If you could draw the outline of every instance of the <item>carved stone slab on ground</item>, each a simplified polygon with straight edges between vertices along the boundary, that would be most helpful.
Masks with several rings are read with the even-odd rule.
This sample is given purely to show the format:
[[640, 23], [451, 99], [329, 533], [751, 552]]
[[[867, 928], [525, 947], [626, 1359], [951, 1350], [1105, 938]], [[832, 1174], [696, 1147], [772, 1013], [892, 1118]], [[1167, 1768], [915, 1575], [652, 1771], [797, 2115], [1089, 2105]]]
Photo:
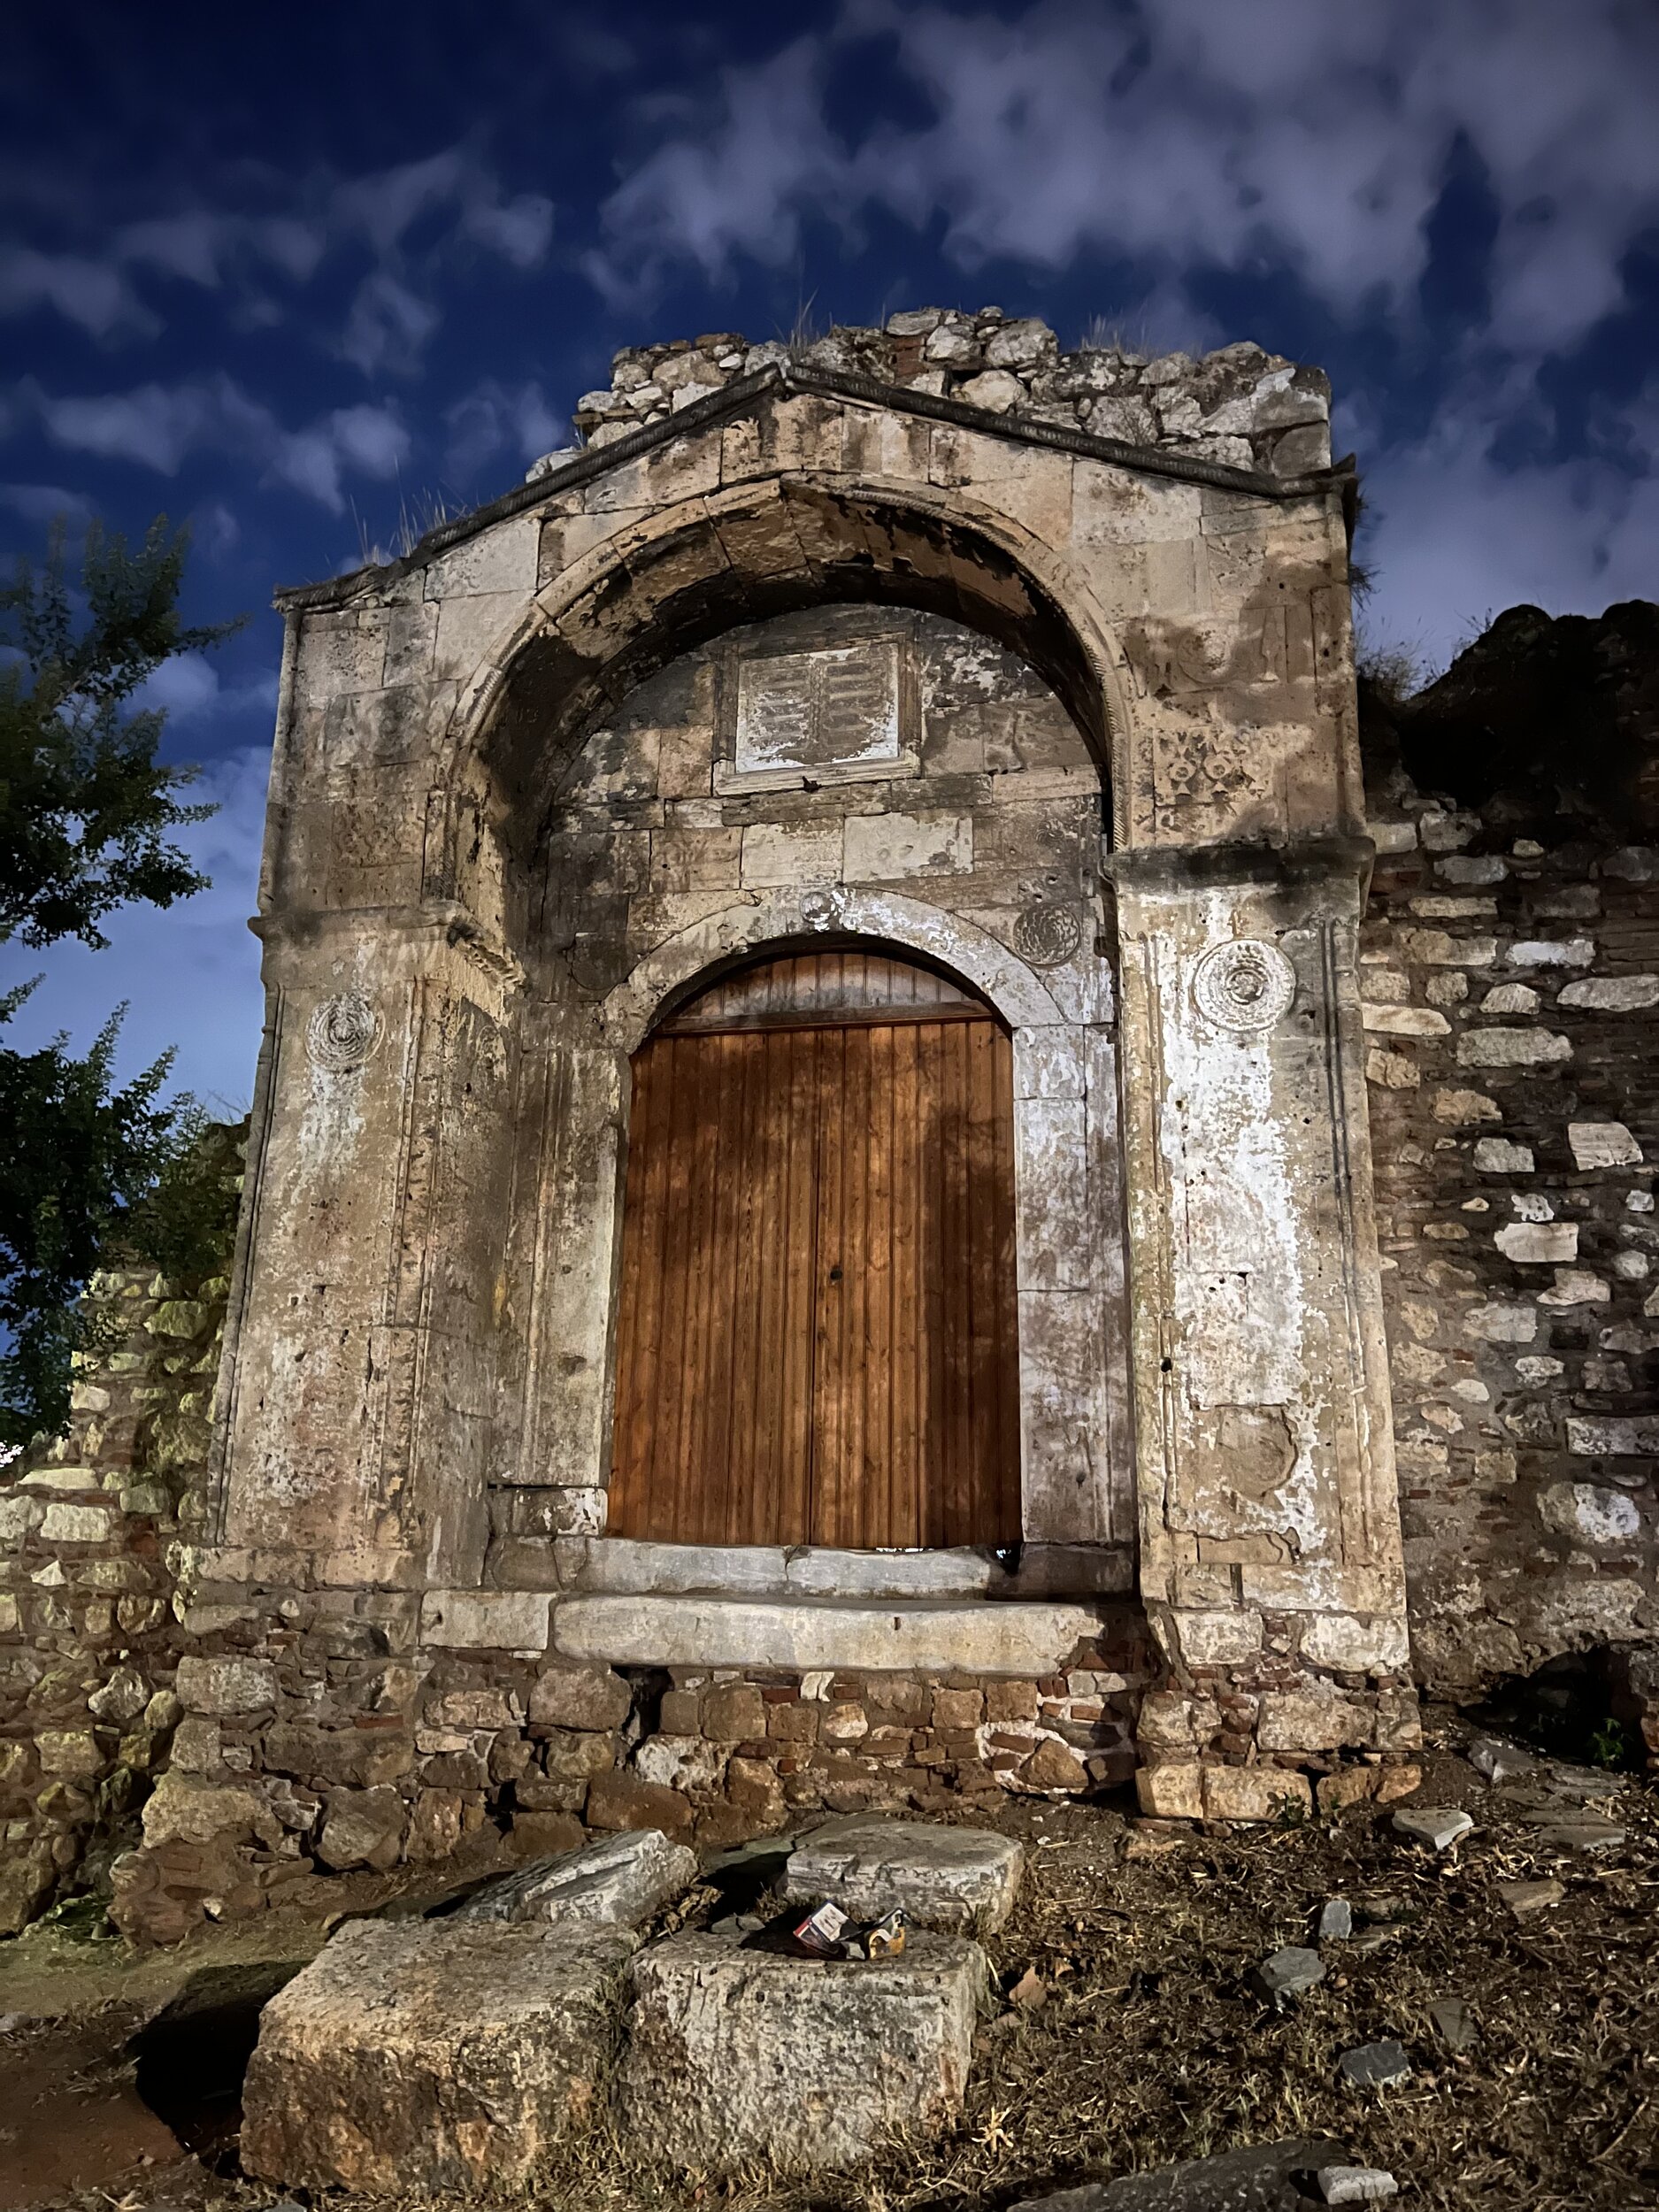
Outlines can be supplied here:
[[1003, 1926], [1012, 1911], [1023, 1871], [1024, 1854], [1018, 1842], [989, 1831], [879, 1817], [855, 1816], [828, 1823], [810, 1834], [790, 1856], [784, 1877], [784, 1894], [788, 1900], [815, 1902], [829, 1898], [855, 1918], [876, 1918], [898, 1906], [913, 1925], [953, 1932], [990, 1932]]
[[722, 2168], [761, 2158], [796, 2170], [845, 2170], [864, 2162], [890, 2134], [933, 2135], [960, 2110], [969, 2072], [977, 2008], [987, 1984], [987, 1962], [978, 1945], [960, 1937], [921, 1932], [899, 1957], [821, 1963], [741, 1947], [734, 1938], [696, 1932], [672, 1936], [634, 1960], [628, 2038], [617, 2080], [619, 2122], [677, 2165]]
[[367, 1922], [349, 1924], [266, 2007], [245, 2084], [241, 2156], [245, 2170], [288, 2185], [342, 2186], [372, 2194], [430, 2193], [479, 2186], [523, 2187], [567, 2126], [592, 2110], [609, 2055], [621, 1978], [635, 1939], [620, 1929]]
[[597, 1840], [582, 1848], [541, 1859], [484, 1885], [451, 1917], [456, 1924], [539, 1922], [553, 1924], [588, 1924], [637, 1927], [688, 1887], [698, 1873], [695, 1854], [654, 1829], [629, 1831]]

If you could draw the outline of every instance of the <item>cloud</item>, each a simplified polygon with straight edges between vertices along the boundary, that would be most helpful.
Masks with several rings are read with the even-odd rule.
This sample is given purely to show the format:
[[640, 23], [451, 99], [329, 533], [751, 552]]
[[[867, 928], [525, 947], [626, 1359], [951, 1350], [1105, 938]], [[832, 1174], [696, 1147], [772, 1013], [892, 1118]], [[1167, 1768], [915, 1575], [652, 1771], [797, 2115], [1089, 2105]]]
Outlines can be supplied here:
[[484, 253], [523, 273], [541, 266], [550, 247], [554, 216], [552, 201], [538, 194], [508, 194], [475, 148], [463, 142], [415, 162], [349, 178], [326, 173], [288, 179], [242, 166], [220, 181], [225, 205], [196, 204], [115, 224], [98, 205], [66, 209], [87, 234], [85, 250], [52, 254], [20, 250], [0, 253], [0, 318], [49, 309], [101, 341], [154, 336], [164, 328], [163, 318], [142, 294], [139, 280], [167, 280], [232, 294], [242, 322], [263, 326], [280, 319], [272, 286], [309, 284], [327, 257], [366, 257], [370, 265], [354, 294], [339, 349], [367, 375], [411, 368], [441, 319], [422, 289], [463, 253]]
[[386, 269], [373, 272], [357, 289], [340, 350], [368, 377], [385, 369], [404, 373], [415, 367], [420, 352], [442, 319], [437, 311], [414, 295]]
[[221, 375], [171, 388], [151, 383], [126, 393], [85, 397], [57, 397], [31, 386], [23, 391], [52, 440], [60, 446], [175, 475], [188, 457], [208, 449], [228, 452], [257, 462], [270, 479], [298, 489], [336, 513], [344, 510], [343, 476], [352, 473], [383, 481], [395, 475], [411, 450], [411, 435], [396, 409], [364, 404], [334, 410], [299, 429], [285, 429], [271, 409], [251, 397], [233, 380]]
[[411, 449], [410, 434], [396, 413], [388, 408], [362, 405], [334, 411], [304, 430], [280, 437], [270, 459], [270, 473], [338, 513], [345, 505], [342, 478], [348, 471], [383, 481], [395, 477]]
[[60, 486], [48, 484], [0, 483], [0, 506], [33, 524], [44, 526], [61, 518], [73, 528], [82, 529], [96, 512], [94, 503], [84, 495]]
[[487, 465], [504, 451], [524, 464], [564, 445], [570, 437], [569, 415], [555, 412], [545, 398], [540, 383], [530, 381], [511, 388], [492, 379], [484, 380], [446, 410], [444, 423], [447, 434], [446, 465], [450, 473], [466, 484]]
[[250, 716], [267, 722], [275, 710], [279, 679], [273, 670], [260, 671], [227, 684], [206, 653], [194, 651], [174, 655], [152, 673], [135, 697], [141, 708], [162, 710], [173, 727], [185, 727], [213, 718], [219, 726]]
[[1659, 479], [1634, 476], [1610, 460], [1506, 467], [1494, 458], [1494, 425], [1466, 399], [1446, 405], [1424, 439], [1378, 452], [1366, 472], [1366, 497], [1373, 518], [1362, 554], [1378, 571], [1378, 588], [1363, 611], [1362, 633], [1376, 646], [1404, 646], [1437, 670], [1495, 613], [1517, 603], [1534, 603], [1552, 613], [1597, 613], [1618, 600], [1651, 595], [1659, 565]]
[[[1013, 21], [895, 0], [849, 0], [833, 29], [801, 38], [775, 58], [721, 73], [706, 99], [657, 119], [657, 144], [603, 205], [604, 249], [587, 266], [608, 297], [629, 294], [688, 257], [713, 279], [741, 256], [774, 266], [790, 258], [808, 213], [847, 222], [872, 209], [925, 230], [941, 223], [947, 253], [965, 268], [996, 256], [1051, 271], [1089, 251], [1133, 259], [1148, 282], [1191, 269], [1290, 270], [1337, 315], [1357, 319], [1379, 305], [1409, 314], [1428, 256], [1426, 225], [1460, 142], [1482, 163], [1499, 205], [1494, 318], [1502, 343], [1537, 349], [1568, 347], [1622, 297], [1621, 257], [1659, 211], [1659, 135], [1652, 128], [1659, 17], [1624, 0], [1590, 0], [1569, 12], [1547, 0], [1403, 0], [1393, 8], [1332, 8], [1325, 0], [1158, 0], [1133, 12], [1046, 0]], [[918, 120], [876, 122], [856, 143], [841, 143], [826, 125], [831, 68], [879, 38], [901, 84], [920, 96]]]
[[125, 393], [84, 397], [38, 396], [39, 413], [50, 437], [61, 447], [142, 465], [166, 475], [175, 474], [188, 454], [204, 444], [227, 442], [234, 426], [243, 430], [264, 419], [265, 411], [246, 399], [228, 378], [169, 388], [152, 383]]
[[668, 262], [692, 258], [710, 280], [723, 275], [733, 256], [741, 252], [773, 266], [787, 262], [795, 251], [802, 216], [809, 207], [833, 204], [837, 189], [853, 187], [856, 167], [849, 152], [829, 133], [824, 111], [828, 43], [816, 35], [800, 40], [767, 62], [723, 72], [710, 108], [711, 127], [673, 134], [610, 196], [602, 213], [609, 250], [588, 257], [584, 266], [595, 284], [612, 300], [630, 298]]
[[191, 1090], [212, 1110], [235, 1116], [250, 1103], [263, 1010], [257, 944], [245, 926], [255, 907], [270, 753], [264, 745], [246, 748], [210, 765], [190, 795], [218, 806], [211, 818], [180, 830], [176, 840], [211, 879], [211, 888], [166, 910], [134, 905], [111, 918], [109, 949], [97, 952], [71, 942], [31, 954], [13, 945], [0, 949], [0, 986], [42, 975], [42, 983], [8, 1027], [6, 1041], [26, 1051], [67, 1030], [75, 1050], [84, 1052], [117, 1004], [128, 1003], [117, 1052], [118, 1080], [127, 1080], [171, 1047], [177, 1049], [171, 1086]]
[[160, 319], [142, 304], [124, 271], [108, 262], [69, 254], [48, 255], [27, 249], [0, 252], [0, 316], [19, 316], [45, 305], [96, 338], [106, 339], [118, 332], [151, 335], [160, 328]]

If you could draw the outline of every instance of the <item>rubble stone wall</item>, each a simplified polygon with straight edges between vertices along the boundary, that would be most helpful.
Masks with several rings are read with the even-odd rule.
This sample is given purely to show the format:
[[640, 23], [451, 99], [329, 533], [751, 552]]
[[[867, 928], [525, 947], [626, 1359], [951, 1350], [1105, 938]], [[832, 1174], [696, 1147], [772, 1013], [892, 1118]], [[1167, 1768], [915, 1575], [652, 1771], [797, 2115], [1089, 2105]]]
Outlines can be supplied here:
[[965, 1793], [1071, 1794], [1125, 1781], [1134, 1769], [1133, 1720], [1153, 1663], [1143, 1621], [1126, 1605], [1057, 1674], [1033, 1678], [708, 1669], [618, 1669], [503, 1650], [421, 1647], [415, 1606], [396, 1597], [321, 1594], [285, 1605], [288, 1635], [253, 1640], [250, 1623], [226, 1623], [204, 1637], [180, 1671], [185, 1705], [169, 1770], [144, 1809], [144, 1848], [116, 1865], [117, 1921], [147, 1940], [175, 1940], [207, 1912], [242, 1914], [303, 1896], [331, 1871], [443, 1860], [481, 1837], [529, 1854], [572, 1847], [588, 1832], [649, 1825], [709, 1847], [782, 1829], [817, 1811], [936, 1809]]
[[180, 1657], [214, 1622], [174, 1600], [182, 1551], [201, 1532], [211, 1402], [228, 1287], [225, 1277], [173, 1285], [148, 1271], [111, 1270], [94, 1280], [89, 1302], [113, 1332], [108, 1348], [84, 1361], [73, 1388], [71, 1425], [62, 1438], [18, 1461], [0, 1481], [0, 1934], [22, 1926], [58, 1888], [94, 1886], [121, 1843], [154, 1773], [165, 1765], [182, 1708], [173, 1686]]
[[1063, 353], [1055, 332], [1038, 319], [1010, 319], [994, 307], [969, 312], [930, 308], [895, 313], [881, 329], [837, 326], [821, 337], [752, 344], [737, 334], [716, 334], [620, 351], [614, 359], [611, 386], [582, 396], [573, 422], [588, 445], [610, 443], [764, 365], [787, 361], [868, 376], [879, 383], [1139, 446], [1156, 446], [1238, 467], [1293, 476], [1329, 465], [1330, 386], [1323, 373], [1248, 343], [1230, 345], [1195, 360], [1183, 352], [1148, 357], [1108, 337]]
[[1523, 836], [1500, 807], [1483, 817], [1424, 802], [1406, 791], [1372, 825], [1379, 849], [1360, 953], [1414, 1666], [1431, 1692], [1467, 1699], [1561, 1654], [1606, 1645], [1624, 1653], [1632, 1718], [1646, 1711], [1650, 1750], [1659, 1750], [1659, 1238], [1653, 1191], [1659, 1165], [1659, 848], [1621, 844], [1617, 832], [1568, 814]]

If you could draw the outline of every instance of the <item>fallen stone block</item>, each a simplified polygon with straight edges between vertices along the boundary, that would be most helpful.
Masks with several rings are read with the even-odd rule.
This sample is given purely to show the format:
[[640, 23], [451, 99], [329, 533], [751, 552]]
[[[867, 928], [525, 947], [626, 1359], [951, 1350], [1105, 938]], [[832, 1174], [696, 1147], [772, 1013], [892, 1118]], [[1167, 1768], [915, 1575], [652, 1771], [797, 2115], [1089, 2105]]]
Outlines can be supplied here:
[[1471, 1832], [1475, 1824], [1469, 1814], [1455, 1809], [1428, 1807], [1408, 1807], [1394, 1812], [1392, 1824], [1396, 1834], [1425, 1844], [1439, 1853]]
[[1302, 1947], [1286, 1947], [1274, 1953], [1251, 1970], [1250, 1984], [1258, 1995], [1282, 2007], [1284, 1999], [1305, 1993], [1325, 1979], [1325, 1969], [1316, 1950]]
[[1389, 2085], [1410, 2078], [1412, 2069], [1402, 2047], [1395, 2040], [1388, 2039], [1354, 2048], [1343, 2054], [1337, 2063], [1343, 2078], [1355, 2085], [1370, 2086]]
[[686, 1932], [651, 1947], [634, 1961], [626, 2047], [617, 2077], [619, 2122], [676, 2165], [722, 2169], [758, 2158], [795, 2170], [845, 2170], [864, 2162], [890, 2134], [934, 2134], [960, 2111], [967, 2081], [977, 2009], [988, 1982], [987, 1961], [978, 1945], [961, 1937], [921, 1932], [897, 1958], [826, 1962], [741, 1947], [734, 1935]]
[[458, 1924], [541, 1922], [554, 1924], [578, 1923], [636, 1927], [684, 1892], [696, 1878], [698, 1864], [695, 1853], [652, 1829], [626, 1832], [532, 1863], [482, 1886], [449, 1917]]
[[1517, 1919], [1523, 1919], [1558, 1904], [1565, 1898], [1566, 1891], [1560, 1882], [1552, 1878], [1535, 1880], [1519, 1880], [1499, 1882], [1495, 1886], [1498, 1894]]
[[1343, 2164], [1318, 2168], [1314, 2177], [1324, 2202], [1335, 2206], [1373, 2204], [1387, 2201], [1398, 2193], [1398, 2185], [1394, 2175], [1386, 2170]]
[[1344, 2147], [1330, 2139], [1290, 2139], [1115, 2178], [1019, 2203], [1012, 2212], [1304, 2212], [1311, 2198], [1302, 2184], [1324, 2169], [1336, 2170], [1347, 2155]]
[[855, 1919], [876, 1919], [898, 1906], [913, 1925], [952, 1932], [991, 1932], [1004, 1925], [1013, 1909], [1023, 1870], [1023, 1850], [1018, 1842], [991, 1832], [879, 1817], [855, 1816], [830, 1823], [810, 1834], [789, 1857], [782, 1885], [785, 1899], [812, 1902], [829, 1898]]
[[376, 2195], [526, 2186], [559, 2136], [593, 2109], [611, 2048], [620, 1983], [635, 1939], [620, 1929], [461, 1924], [452, 1921], [351, 1922], [265, 2008], [244, 2086], [241, 2160], [246, 2171], [291, 2185], [342, 2187]]

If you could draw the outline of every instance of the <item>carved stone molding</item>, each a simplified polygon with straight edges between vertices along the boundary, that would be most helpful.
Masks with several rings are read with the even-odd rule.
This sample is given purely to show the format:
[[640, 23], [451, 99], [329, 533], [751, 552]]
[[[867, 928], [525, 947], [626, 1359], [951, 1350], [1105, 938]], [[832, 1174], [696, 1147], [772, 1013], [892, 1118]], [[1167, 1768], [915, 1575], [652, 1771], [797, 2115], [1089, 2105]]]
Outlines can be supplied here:
[[1014, 949], [1029, 964], [1041, 970], [1062, 965], [1075, 956], [1081, 943], [1082, 926], [1074, 907], [1049, 902], [1031, 905], [1019, 911], [1011, 932]]
[[1200, 958], [1193, 974], [1192, 993], [1197, 1010], [1215, 1026], [1244, 1035], [1271, 1029], [1288, 1010], [1295, 994], [1295, 971], [1279, 948], [1256, 939], [1237, 939], [1213, 947]]
[[369, 1000], [360, 993], [348, 991], [322, 1001], [313, 1010], [307, 1029], [307, 1051], [313, 1064], [325, 1071], [336, 1074], [350, 1072], [365, 1064], [374, 1046], [379, 1028], [378, 1018]]

